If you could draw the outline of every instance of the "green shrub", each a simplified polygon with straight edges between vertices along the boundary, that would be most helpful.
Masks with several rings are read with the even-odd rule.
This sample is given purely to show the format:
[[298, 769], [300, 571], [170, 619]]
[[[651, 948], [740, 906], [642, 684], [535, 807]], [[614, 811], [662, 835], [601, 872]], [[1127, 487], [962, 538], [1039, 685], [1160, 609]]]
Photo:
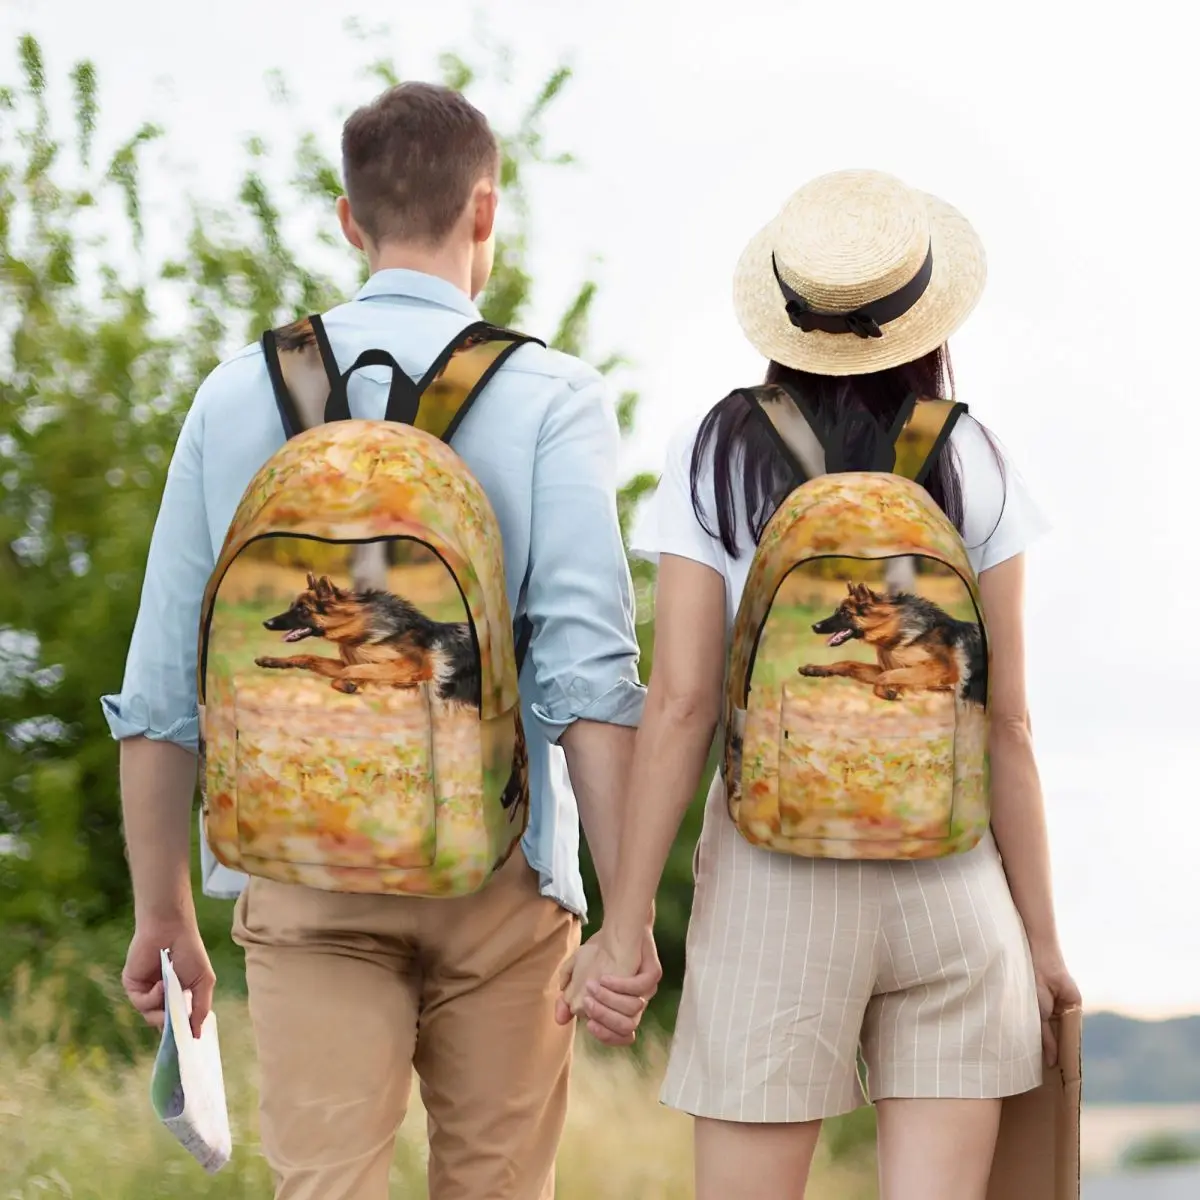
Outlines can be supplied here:
[[1122, 1165], [1129, 1168], [1141, 1168], [1171, 1164], [1200, 1162], [1200, 1132], [1191, 1135], [1172, 1132], [1159, 1132], [1140, 1139], [1127, 1148], [1121, 1157]]

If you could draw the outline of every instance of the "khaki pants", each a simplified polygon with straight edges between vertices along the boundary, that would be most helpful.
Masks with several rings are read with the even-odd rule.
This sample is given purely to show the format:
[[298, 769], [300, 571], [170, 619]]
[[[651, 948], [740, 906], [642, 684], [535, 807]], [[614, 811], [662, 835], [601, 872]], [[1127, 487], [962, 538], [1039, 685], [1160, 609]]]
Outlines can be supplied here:
[[430, 1140], [429, 1189], [431, 1200], [550, 1200], [554, 1190], [554, 1160], [565, 1117], [573, 1028], [557, 1026], [553, 1015], [559, 968], [579, 944], [579, 920], [539, 894], [535, 875], [518, 850], [485, 888], [473, 896], [444, 900], [331, 893], [254, 878], [235, 906], [234, 939], [245, 949], [249, 995], [261, 1076], [260, 1120], [263, 1149], [277, 1179], [276, 1200], [385, 1200], [396, 1134], [407, 1109], [414, 1066], [421, 1083]]

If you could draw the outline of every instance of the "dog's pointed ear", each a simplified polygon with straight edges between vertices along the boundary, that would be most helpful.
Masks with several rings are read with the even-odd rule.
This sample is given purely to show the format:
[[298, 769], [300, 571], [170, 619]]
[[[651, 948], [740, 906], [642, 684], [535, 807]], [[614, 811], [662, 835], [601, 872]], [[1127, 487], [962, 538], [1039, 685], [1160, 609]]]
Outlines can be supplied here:
[[315, 576], [311, 571], [307, 575], [307, 586], [309, 590], [317, 591], [317, 580]]

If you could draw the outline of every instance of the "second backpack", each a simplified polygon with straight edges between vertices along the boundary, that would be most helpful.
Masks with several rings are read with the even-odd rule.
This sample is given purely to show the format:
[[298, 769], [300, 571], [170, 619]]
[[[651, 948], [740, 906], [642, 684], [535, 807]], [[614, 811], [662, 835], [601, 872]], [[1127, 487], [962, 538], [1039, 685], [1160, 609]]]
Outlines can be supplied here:
[[735, 620], [724, 713], [724, 772], [730, 814], [740, 832], [755, 845], [798, 856], [849, 859], [922, 859], [964, 852], [979, 842], [990, 820], [988, 749], [988, 644], [976, 577], [960, 534], [922, 485], [965, 405], [910, 397], [888, 435], [877, 438], [871, 470], [842, 470], [840, 433], [823, 428], [796, 392], [766, 386], [744, 394], [795, 473], [795, 486], [762, 531]]

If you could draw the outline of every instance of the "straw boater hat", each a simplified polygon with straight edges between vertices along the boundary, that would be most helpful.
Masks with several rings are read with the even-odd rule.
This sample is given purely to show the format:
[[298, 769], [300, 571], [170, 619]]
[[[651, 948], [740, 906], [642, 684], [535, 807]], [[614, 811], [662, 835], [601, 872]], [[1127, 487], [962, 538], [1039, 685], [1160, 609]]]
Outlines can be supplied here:
[[747, 339], [764, 355], [788, 367], [830, 376], [864, 374], [912, 361], [943, 344], [968, 316], [981, 295], [986, 275], [984, 251], [976, 233], [958, 210], [879, 171], [851, 170], [821, 176], [798, 190], [744, 251], [734, 275], [734, 304]]

